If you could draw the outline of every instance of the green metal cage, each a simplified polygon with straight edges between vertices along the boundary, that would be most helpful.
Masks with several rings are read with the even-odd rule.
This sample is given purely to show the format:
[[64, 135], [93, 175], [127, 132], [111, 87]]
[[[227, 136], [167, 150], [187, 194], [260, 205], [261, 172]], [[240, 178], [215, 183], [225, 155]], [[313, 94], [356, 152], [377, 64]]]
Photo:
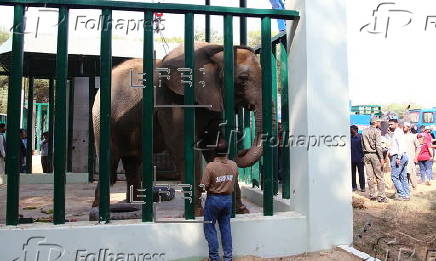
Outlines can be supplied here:
[[[8, 113], [7, 122], [9, 133], [7, 141], [8, 150], [7, 157], [8, 162], [6, 171], [8, 175], [6, 224], [11, 225], [18, 225], [19, 179], [19, 155], [18, 146], [13, 146], [19, 142], [20, 104], [23, 73], [24, 16], [26, 7], [50, 7], [59, 9], [56, 64], [56, 79], [54, 102], [54, 151], [54, 224], [63, 224], [65, 220], [65, 182], [68, 132], [67, 125], [68, 35], [68, 18], [70, 9], [102, 9], [103, 27], [101, 31], [100, 66], [100, 90], [101, 136], [99, 162], [100, 188], [99, 221], [105, 223], [110, 221], [109, 203], [110, 199], [109, 183], [110, 163], [110, 134], [111, 81], [112, 61], [111, 46], [112, 30], [111, 19], [113, 10], [135, 11], [144, 13], [144, 33], [143, 62], [146, 86], [143, 90], [143, 115], [142, 124], [153, 126], [153, 31], [152, 24], [154, 12], [183, 14], [185, 19], [185, 67], [194, 69], [194, 15], [218, 15], [224, 17], [224, 54], [225, 64], [224, 79], [226, 134], [227, 138], [235, 134], [234, 130], [236, 126], [234, 109], [233, 17], [253, 17], [261, 20], [261, 47], [260, 51], [262, 71], [263, 132], [268, 137], [264, 146], [262, 182], [263, 186], [263, 213], [268, 216], [273, 215], [273, 195], [276, 190], [273, 180], [277, 167], [274, 160], [275, 150], [273, 142], [277, 137], [277, 130], [273, 122], [273, 103], [277, 103], [277, 96], [273, 96], [273, 92], [277, 90], [275, 59], [279, 59], [281, 64], [282, 90], [281, 100], [282, 108], [282, 125], [286, 131], [289, 127], [286, 69], [287, 62], [285, 42], [280, 40], [273, 46], [271, 36], [271, 19], [299, 20], [298, 11], [288, 10], [260, 9], [178, 4], [149, 3], [103, 0], [90, 1], [84, 0], [0, 0], [0, 5], [14, 5], [13, 42], [8, 100]], [[153, 155], [152, 146], [144, 146], [143, 161], [143, 186], [145, 197], [142, 219], [146, 223], [153, 220], [153, 197], [152, 193], [153, 181]], [[194, 124], [195, 112], [192, 107], [184, 110], [185, 124], [185, 166], [186, 178], [183, 182], [195, 186], [194, 171], [194, 148], [189, 145], [194, 143]], [[153, 144], [153, 128], [142, 128], [143, 144]], [[194, 202], [185, 200], [185, 219], [194, 219]], [[194, 105], [194, 88], [186, 88], [184, 98], [185, 105]], [[289, 179], [284, 186], [284, 197], [289, 199]], [[231, 143], [231, 157], [235, 157], [235, 143]], [[281, 49], [279, 58], [274, 54], [277, 48]], [[282, 153], [289, 159], [289, 148]]]

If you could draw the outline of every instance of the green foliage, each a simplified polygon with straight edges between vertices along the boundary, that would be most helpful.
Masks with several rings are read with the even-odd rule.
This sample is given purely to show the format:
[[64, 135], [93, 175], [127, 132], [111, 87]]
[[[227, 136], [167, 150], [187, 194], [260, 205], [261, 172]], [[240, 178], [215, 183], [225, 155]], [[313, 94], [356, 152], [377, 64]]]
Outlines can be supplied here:
[[36, 99], [36, 102], [41, 103], [47, 103], [49, 100], [49, 81], [47, 80], [38, 79], [34, 80], [34, 99]]
[[[210, 39], [211, 37], [210, 42], [213, 43], [223, 44], [223, 36], [218, 33], [218, 31], [214, 30], [212, 30], [211, 32]], [[200, 41], [204, 42], [205, 40], [205, 29], [201, 29], [199, 30], [195, 30], [194, 36], [194, 40], [196, 41]]]
[[254, 48], [260, 45], [261, 43], [261, 31], [251, 31], [249, 32], [248, 33], [248, 46]]
[[8, 83], [8, 77], [4, 76], [0, 76], [0, 113], [2, 114], [6, 114], [7, 110], [7, 99], [8, 89], [7, 91]]
[[[249, 32], [248, 33], [248, 46], [254, 48], [260, 46], [261, 42], [261, 31], [251, 31]], [[271, 37], [273, 37], [279, 33], [276, 32], [271, 32]]]
[[413, 103], [408, 104], [404, 103], [394, 103], [390, 104], [382, 105], [382, 112], [384, 113], [388, 112], [392, 112], [396, 113], [399, 117], [403, 117], [404, 115], [404, 113], [407, 109], [410, 104], [410, 109], [421, 109], [422, 107], [421, 105]]
[[7, 41], [10, 36], [10, 33], [2, 27], [0, 29], [0, 45]]
[[[48, 80], [36, 79], [34, 82], [34, 98], [35, 102], [42, 103], [47, 103], [49, 100], [49, 84]], [[7, 105], [8, 85], [8, 77], [6, 76], [0, 76], [0, 113], [5, 114], [7, 113]], [[26, 86], [24, 95], [25, 95], [24, 99], [27, 99], [27, 85], [28, 81], [27, 79], [23, 79], [23, 86]]]
[[162, 37], [157, 37], [153, 40], [155, 40], [155, 42], [162, 43], [183, 43], [184, 41], [185, 40], [181, 37], [168, 37], [170, 38]]

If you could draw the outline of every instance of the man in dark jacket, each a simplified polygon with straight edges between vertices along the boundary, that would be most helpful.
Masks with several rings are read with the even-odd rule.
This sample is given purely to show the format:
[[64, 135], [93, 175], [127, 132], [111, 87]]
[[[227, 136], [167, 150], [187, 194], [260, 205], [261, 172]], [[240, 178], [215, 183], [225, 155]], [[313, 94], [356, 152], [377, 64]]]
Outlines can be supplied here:
[[364, 164], [363, 160], [364, 156], [361, 143], [361, 136], [358, 132], [358, 128], [355, 124], [350, 127], [351, 137], [351, 162], [352, 170], [351, 168], [352, 178], [352, 187], [353, 191], [357, 191], [356, 176], [356, 169], [358, 169], [360, 190], [363, 192], [365, 191], [365, 183], [364, 168]]

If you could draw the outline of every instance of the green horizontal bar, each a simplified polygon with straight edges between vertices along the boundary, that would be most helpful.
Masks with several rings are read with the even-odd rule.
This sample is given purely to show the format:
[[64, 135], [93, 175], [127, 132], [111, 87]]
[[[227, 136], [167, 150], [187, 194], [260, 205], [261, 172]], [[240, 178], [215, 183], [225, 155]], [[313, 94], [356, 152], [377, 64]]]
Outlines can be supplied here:
[[27, 6], [54, 7], [65, 6], [72, 9], [106, 9], [132, 11], [148, 11], [170, 13], [176, 13], [183, 14], [187, 13], [217, 15], [228, 15], [250, 17], [268, 17], [278, 19], [295, 20], [299, 18], [299, 12], [294, 10], [262, 9], [215, 6], [194, 5], [186, 4], [160, 3], [148, 3], [134, 2], [120, 1], [98, 0], [94, 1], [84, 0], [71, 0], [67, 3], [63, 0], [47, 0], [43, 1], [39, 0], [0, 0], [0, 4], [12, 5], [19, 4], [23, 4]]

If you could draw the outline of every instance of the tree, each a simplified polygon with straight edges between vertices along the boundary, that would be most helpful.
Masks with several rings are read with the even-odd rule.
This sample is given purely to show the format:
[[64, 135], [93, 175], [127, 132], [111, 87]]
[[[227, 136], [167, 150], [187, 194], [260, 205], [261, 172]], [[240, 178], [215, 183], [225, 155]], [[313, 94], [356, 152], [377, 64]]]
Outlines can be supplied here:
[[259, 31], [252, 31], [248, 32], [248, 46], [254, 48], [260, 45], [261, 43], [261, 32]]
[[393, 112], [399, 116], [401, 119], [404, 115], [404, 114], [410, 104], [410, 109], [420, 109], [423, 107], [417, 104], [412, 104], [414, 103], [409, 104], [403, 103], [405, 104], [397, 103], [393, 103], [391, 104], [387, 104], [382, 106], [382, 109], [383, 113], [389, 112]]
[[1, 29], [0, 27], [0, 45], [7, 41], [10, 36], [9, 32], [2, 27]]
[[[210, 42], [213, 43], [223, 44], [223, 36], [219, 34], [219, 32], [215, 30], [212, 30], [211, 32], [210, 39], [211, 37]], [[205, 29], [201, 29], [199, 30], [195, 30], [194, 36], [194, 40], [197, 41], [205, 41]]]
[[0, 113], [2, 114], [6, 114], [7, 110], [7, 106], [8, 82], [8, 77], [4, 76], [0, 76]]

